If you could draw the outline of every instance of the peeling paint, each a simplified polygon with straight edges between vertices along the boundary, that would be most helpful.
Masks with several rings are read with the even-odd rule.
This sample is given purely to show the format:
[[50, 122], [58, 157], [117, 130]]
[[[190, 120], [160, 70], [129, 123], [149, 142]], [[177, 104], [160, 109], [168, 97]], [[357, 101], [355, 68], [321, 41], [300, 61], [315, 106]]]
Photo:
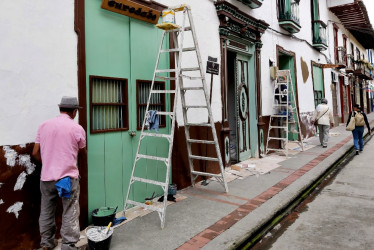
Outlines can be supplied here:
[[22, 172], [18, 177], [16, 183], [14, 187], [14, 191], [19, 190], [21, 190], [22, 189], [24, 184], [26, 180], [27, 173], [26, 172]]
[[18, 219], [19, 214], [19, 210], [20, 211], [22, 210], [23, 202], [16, 202], [14, 205], [10, 206], [7, 210], [8, 213], [14, 213], [17, 219]]
[[36, 165], [31, 162], [31, 158], [30, 155], [26, 155], [26, 154], [24, 155], [20, 155], [19, 157], [18, 164], [22, 166], [25, 166], [26, 168], [27, 174], [32, 174], [35, 170]]
[[16, 162], [17, 154], [17, 152], [9, 147], [10, 146], [3, 146], [3, 150], [5, 151], [4, 157], [5, 157], [7, 161], [6, 164], [9, 166], [14, 167]]
[[19, 145], [21, 148], [25, 148], [26, 146], [26, 144], [21, 144]]
[[0, 205], [4, 203], [4, 202], [1, 198], [0, 201]]

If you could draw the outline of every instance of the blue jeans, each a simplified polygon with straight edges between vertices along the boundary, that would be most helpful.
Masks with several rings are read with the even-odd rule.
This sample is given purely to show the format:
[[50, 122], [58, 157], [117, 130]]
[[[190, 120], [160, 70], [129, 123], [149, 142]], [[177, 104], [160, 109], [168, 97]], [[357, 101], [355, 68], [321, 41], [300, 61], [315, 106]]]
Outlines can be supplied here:
[[363, 149], [363, 140], [364, 126], [356, 126], [354, 130], [352, 132], [353, 136], [354, 146], [355, 150], [358, 150], [362, 151]]

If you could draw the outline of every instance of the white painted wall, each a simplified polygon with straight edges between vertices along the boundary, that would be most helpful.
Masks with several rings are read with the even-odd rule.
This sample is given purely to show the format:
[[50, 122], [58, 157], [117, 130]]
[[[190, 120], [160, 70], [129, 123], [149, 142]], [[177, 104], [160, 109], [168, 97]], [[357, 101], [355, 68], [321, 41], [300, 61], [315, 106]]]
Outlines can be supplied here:
[[15, 1], [0, 1], [0, 88], [0, 145], [15, 145], [33, 142], [35, 138], [38, 126], [42, 121], [54, 117], [59, 113], [57, 105], [63, 95], [77, 96], [77, 37], [74, 31], [74, 0], [35, 0], [31, 1], [23, 0]]

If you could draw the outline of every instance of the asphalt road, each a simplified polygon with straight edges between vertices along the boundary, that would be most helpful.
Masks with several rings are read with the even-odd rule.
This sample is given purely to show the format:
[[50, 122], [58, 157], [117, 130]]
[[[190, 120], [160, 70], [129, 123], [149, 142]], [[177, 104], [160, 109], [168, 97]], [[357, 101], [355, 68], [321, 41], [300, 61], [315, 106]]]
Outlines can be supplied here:
[[267, 239], [260, 243], [255, 249], [274, 249], [278, 250], [287, 249], [319, 249], [353, 249], [357, 250], [366, 249], [374, 249], [374, 139], [372, 139], [365, 145], [364, 152], [359, 155], [354, 157], [338, 174], [329, 185], [323, 188], [319, 194], [313, 200], [300, 209], [301, 213], [294, 213], [283, 225], [278, 227], [267, 235]]

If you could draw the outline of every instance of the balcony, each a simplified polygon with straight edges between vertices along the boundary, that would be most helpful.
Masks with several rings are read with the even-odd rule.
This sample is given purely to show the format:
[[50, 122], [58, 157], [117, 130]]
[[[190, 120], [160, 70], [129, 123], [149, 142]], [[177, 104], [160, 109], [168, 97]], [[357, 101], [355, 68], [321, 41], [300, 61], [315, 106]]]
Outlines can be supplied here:
[[349, 54], [347, 54], [346, 57], [347, 65], [345, 69], [345, 72], [348, 73], [353, 73], [354, 71], [354, 59], [353, 55]]
[[313, 21], [313, 47], [314, 47], [320, 51], [325, 50], [326, 50], [328, 46], [327, 47], [326, 30], [327, 25], [322, 21], [320, 20], [315, 20], [317, 21]]
[[346, 55], [346, 49], [344, 47], [340, 46], [335, 48], [335, 56], [336, 64], [340, 66], [337, 68], [345, 68], [347, 66]]
[[371, 72], [372, 68], [371, 64], [364, 60], [360, 59], [361, 60], [355, 61], [355, 69], [353, 73], [360, 78], [367, 80], [372, 80]]
[[295, 33], [299, 32], [301, 28], [300, 24], [299, 9], [299, 1], [295, 0], [279, 0], [279, 6], [278, 4], [279, 12], [279, 25], [284, 29], [291, 33]]
[[253, 9], [261, 7], [261, 6], [263, 2], [263, 0], [239, 0], [237, 1], [241, 2], [246, 5]]

